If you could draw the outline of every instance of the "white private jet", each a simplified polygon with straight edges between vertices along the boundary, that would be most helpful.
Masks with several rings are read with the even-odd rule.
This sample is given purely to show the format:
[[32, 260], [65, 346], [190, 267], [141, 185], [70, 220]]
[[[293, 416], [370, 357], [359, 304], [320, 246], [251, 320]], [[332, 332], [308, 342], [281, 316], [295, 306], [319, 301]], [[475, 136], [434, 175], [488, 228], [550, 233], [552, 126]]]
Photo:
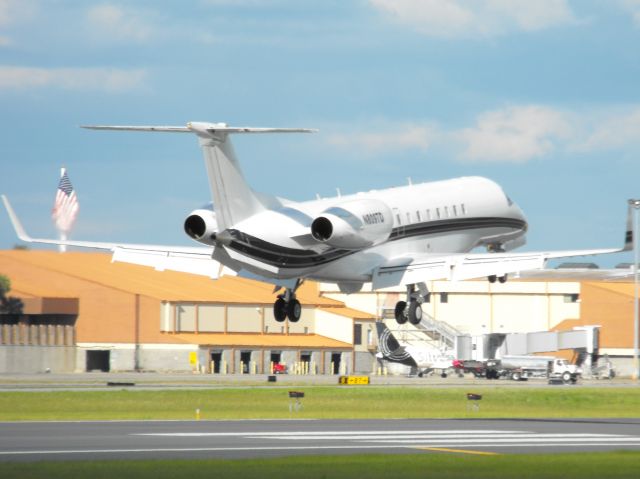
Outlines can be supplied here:
[[[256, 192], [246, 183], [231, 143], [231, 136], [238, 134], [298, 132], [313, 132], [308, 129], [230, 127], [223, 123], [190, 122], [185, 126], [85, 126], [89, 129], [187, 133], [196, 135], [202, 148], [214, 207], [194, 210], [183, 223], [186, 234], [205, 247], [175, 247], [30, 238], [24, 230], [5, 196], [3, 200], [20, 240], [31, 242], [112, 250], [112, 260], [208, 276], [215, 279], [224, 274], [232, 274], [276, 284], [275, 292], [284, 288], [274, 304], [275, 320], [297, 322], [302, 311], [295, 291], [305, 279], [336, 283], [343, 292], [358, 292], [365, 282], [371, 282], [373, 289], [406, 285], [406, 300], [396, 303], [395, 315], [398, 322], [420, 323], [422, 315], [421, 304], [428, 295], [426, 280], [459, 280], [486, 277], [492, 282], [505, 282], [508, 274], [543, 268], [548, 259], [620, 252], [630, 249], [632, 243], [631, 214], [629, 210], [624, 248], [547, 252], [510, 252], [524, 244], [527, 224], [524, 214], [495, 182], [481, 177], [464, 177], [302, 202], [295, 202]], [[470, 253], [476, 247], [486, 247], [486, 252]]]
[[425, 346], [401, 345], [393, 334], [382, 321], [376, 322], [376, 328], [378, 336], [378, 350], [377, 357], [391, 362], [406, 365], [411, 367], [419, 377], [435, 370], [440, 370], [442, 378], [447, 376], [447, 371], [453, 367], [453, 356], [446, 356], [437, 349]]

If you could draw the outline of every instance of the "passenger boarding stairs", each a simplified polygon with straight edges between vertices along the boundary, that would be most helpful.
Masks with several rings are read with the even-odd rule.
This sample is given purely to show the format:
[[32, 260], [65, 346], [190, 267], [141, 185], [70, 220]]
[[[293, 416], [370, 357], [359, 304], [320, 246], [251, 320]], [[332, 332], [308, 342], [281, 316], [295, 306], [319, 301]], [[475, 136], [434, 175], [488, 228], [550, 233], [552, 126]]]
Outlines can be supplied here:
[[[411, 344], [423, 346], [428, 346], [439, 350], [444, 353], [454, 351], [456, 346], [456, 338], [464, 334], [445, 322], [437, 320], [427, 313], [423, 311], [422, 321], [418, 324], [414, 325], [408, 322], [403, 325], [387, 323], [390, 329], [398, 336], [398, 340], [405, 344]], [[395, 319], [394, 309], [390, 308], [383, 308], [382, 313], [383, 319]]]

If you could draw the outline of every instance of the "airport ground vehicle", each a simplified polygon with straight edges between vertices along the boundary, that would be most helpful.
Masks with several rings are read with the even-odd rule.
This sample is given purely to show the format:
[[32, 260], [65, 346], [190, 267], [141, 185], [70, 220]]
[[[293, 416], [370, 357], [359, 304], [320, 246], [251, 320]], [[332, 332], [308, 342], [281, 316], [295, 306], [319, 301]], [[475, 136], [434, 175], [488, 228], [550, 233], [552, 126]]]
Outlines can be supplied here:
[[279, 363], [274, 363], [273, 368], [273, 373], [276, 374], [287, 374], [287, 369], [286, 365]]
[[513, 380], [527, 380], [534, 377], [546, 378], [567, 383], [576, 383], [581, 374], [581, 369], [565, 360], [553, 357], [541, 356], [506, 356], [500, 359], [492, 359], [484, 361], [467, 360], [463, 361], [459, 360], [454, 361], [454, 368], [461, 370], [466, 373], [471, 373], [476, 377], [484, 377], [488, 379], [498, 379], [502, 377], [509, 378]]
[[582, 372], [578, 366], [570, 364], [564, 359], [556, 359], [548, 363], [547, 376], [550, 381], [561, 381], [565, 383], [576, 383]]

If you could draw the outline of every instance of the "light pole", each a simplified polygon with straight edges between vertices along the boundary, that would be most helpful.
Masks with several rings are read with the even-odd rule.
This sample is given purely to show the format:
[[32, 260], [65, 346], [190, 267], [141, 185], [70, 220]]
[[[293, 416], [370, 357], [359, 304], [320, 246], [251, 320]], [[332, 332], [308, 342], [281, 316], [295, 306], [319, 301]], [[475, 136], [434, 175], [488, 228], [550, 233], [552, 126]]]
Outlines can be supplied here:
[[633, 273], [634, 271], [634, 367], [633, 378], [637, 381], [640, 377], [640, 362], [639, 339], [639, 332], [640, 328], [639, 321], [639, 291], [638, 268], [639, 258], [638, 227], [638, 212], [640, 208], [640, 199], [631, 199], [627, 201], [634, 210], [633, 223], [632, 229], [634, 256]]

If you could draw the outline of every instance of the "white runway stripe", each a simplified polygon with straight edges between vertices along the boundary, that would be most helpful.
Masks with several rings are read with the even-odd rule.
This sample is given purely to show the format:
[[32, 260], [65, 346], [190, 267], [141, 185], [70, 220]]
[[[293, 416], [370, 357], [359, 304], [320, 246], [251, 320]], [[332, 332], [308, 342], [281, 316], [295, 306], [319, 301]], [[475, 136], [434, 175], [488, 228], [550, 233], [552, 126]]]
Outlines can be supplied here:
[[295, 437], [275, 435], [271, 436], [246, 436], [252, 438], [259, 439], [282, 440], [354, 440], [370, 442], [408, 442], [408, 440], [424, 439], [429, 440], [453, 440], [461, 438], [465, 439], [490, 440], [497, 438], [502, 438], [507, 439], [512, 438], [516, 439], [537, 438], [559, 438], [563, 439], [588, 438], [599, 438], [620, 437], [619, 435], [599, 434], [566, 434], [564, 433], [552, 434], [518, 433], [514, 434], [498, 434], [494, 433], [486, 434], [445, 434], [433, 434], [381, 435], [372, 436], [370, 435], [353, 435], [335, 436], [331, 435], [321, 436], [299, 436]]
[[226, 436], [233, 437], [276, 437], [283, 438], [287, 437], [296, 438], [303, 436], [316, 438], [322, 436], [347, 436], [351, 435], [372, 436], [378, 436], [385, 437], [389, 435], [422, 434], [431, 434], [435, 435], [446, 434], [495, 434], [508, 433], [515, 434], [529, 432], [527, 431], [480, 430], [417, 430], [385, 431], [380, 430], [376, 431], [319, 431], [315, 432], [311, 431], [303, 432], [299, 431], [289, 432], [226, 432], [222, 433], [208, 432], [168, 433], [137, 433], [131, 435], [142, 436], [159, 436], [182, 437], [222, 437]]

